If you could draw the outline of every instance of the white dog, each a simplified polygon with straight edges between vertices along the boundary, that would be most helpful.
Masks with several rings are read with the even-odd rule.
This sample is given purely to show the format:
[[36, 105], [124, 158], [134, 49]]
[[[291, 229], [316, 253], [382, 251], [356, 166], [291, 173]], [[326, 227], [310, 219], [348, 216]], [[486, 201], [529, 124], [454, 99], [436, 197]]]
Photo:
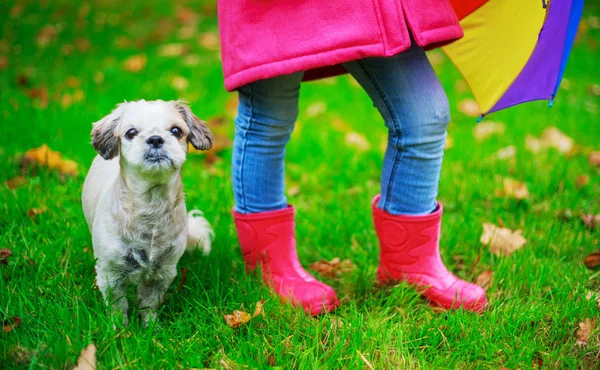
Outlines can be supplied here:
[[128, 305], [126, 293], [128, 283], [137, 284], [139, 307], [145, 309], [141, 315], [144, 322], [154, 319], [166, 292], [177, 273], [176, 266], [185, 249], [199, 245], [207, 255], [214, 235], [208, 222], [202, 217], [193, 217], [203, 213], [196, 211], [186, 212], [181, 177], [181, 168], [186, 158], [188, 142], [198, 149], [207, 150], [212, 147], [213, 136], [203, 121], [199, 120], [183, 101], [139, 101], [119, 104], [110, 114], [92, 126], [92, 143], [99, 155], [95, 158], [84, 183], [82, 197], [83, 211], [91, 233], [94, 252], [96, 259], [97, 285], [107, 302], [115, 312], [122, 311], [124, 323], [128, 324], [127, 313]]

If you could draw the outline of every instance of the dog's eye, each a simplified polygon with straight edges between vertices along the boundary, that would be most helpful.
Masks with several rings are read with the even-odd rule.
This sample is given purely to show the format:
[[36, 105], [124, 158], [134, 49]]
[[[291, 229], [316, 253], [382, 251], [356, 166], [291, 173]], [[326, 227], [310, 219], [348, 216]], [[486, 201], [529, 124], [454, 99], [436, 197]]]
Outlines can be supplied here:
[[179, 139], [180, 138], [183, 136], [183, 132], [180, 128], [175, 126], [176, 127], [172, 127], [170, 131], [175, 137]]
[[132, 128], [133, 129], [129, 129], [126, 133], [125, 136], [128, 140], [132, 140], [138, 133], [138, 131], [137, 130]]

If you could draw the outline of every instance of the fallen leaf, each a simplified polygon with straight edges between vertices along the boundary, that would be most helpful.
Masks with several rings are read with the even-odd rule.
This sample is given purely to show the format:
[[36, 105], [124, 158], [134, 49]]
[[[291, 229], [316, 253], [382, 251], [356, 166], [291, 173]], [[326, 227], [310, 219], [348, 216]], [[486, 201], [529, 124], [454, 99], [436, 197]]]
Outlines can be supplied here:
[[503, 181], [503, 195], [514, 199], [521, 200], [529, 198], [529, 193], [526, 184], [510, 178], [505, 178]]
[[600, 151], [594, 151], [589, 154], [588, 159], [589, 163], [593, 166], [600, 167]]
[[486, 270], [476, 277], [474, 282], [482, 288], [487, 291], [493, 284], [493, 274], [492, 270]]
[[6, 56], [0, 56], [0, 70], [5, 69], [9, 66], [8, 59]]
[[95, 83], [98, 84], [100, 84], [104, 82], [104, 74], [100, 71], [96, 71], [93, 78]]
[[32, 219], [41, 214], [45, 213], [47, 210], [47, 208], [46, 207], [43, 207], [39, 208], [32, 208], [27, 211], [27, 216]]
[[0, 249], [0, 265], [8, 265], [8, 257], [12, 255], [12, 253], [10, 249], [6, 248], [4, 249]]
[[186, 55], [183, 59], [183, 64], [187, 66], [196, 66], [200, 63], [201, 59], [199, 55], [195, 54], [190, 54], [192, 55]]
[[291, 197], [297, 196], [300, 192], [300, 186], [297, 184], [293, 184], [287, 188], [287, 195]]
[[28, 164], [34, 163], [40, 165], [49, 167], [51, 169], [58, 169], [61, 174], [75, 176], [78, 174], [77, 166], [78, 167], [77, 163], [71, 160], [63, 160], [60, 152], [53, 151], [44, 143], [41, 147], [29, 150], [25, 153], [22, 164], [25, 166]]
[[600, 293], [598, 292], [588, 291], [586, 295], [586, 300], [593, 300], [595, 301], [598, 308], [600, 308]]
[[322, 260], [312, 263], [309, 267], [313, 270], [320, 273], [323, 276], [334, 278], [346, 273], [353, 271], [355, 269], [355, 265], [348, 259], [341, 261], [339, 257], [335, 257], [330, 261]]
[[18, 344], [9, 350], [11, 360], [20, 367], [29, 367], [32, 357], [35, 352], [27, 348], [23, 347]]
[[179, 57], [185, 54], [190, 49], [187, 45], [179, 43], [171, 43], [160, 46], [158, 50], [158, 55], [162, 57]]
[[576, 344], [580, 346], [584, 346], [588, 344], [589, 339], [590, 335], [593, 332], [596, 322], [595, 318], [591, 320], [587, 317], [583, 322], [579, 323], [579, 327], [576, 333], [577, 340]]
[[308, 106], [307, 110], [306, 111], [306, 116], [312, 118], [322, 114], [326, 111], [327, 107], [325, 103], [321, 101], [317, 102], [315, 102]]
[[464, 114], [471, 117], [476, 117], [480, 116], [480, 112], [481, 112], [477, 103], [477, 102], [472, 99], [467, 99], [460, 101], [458, 104], [458, 110]]
[[189, 84], [188, 80], [181, 76], [175, 76], [172, 81], [171, 84], [172, 87], [177, 90], [180, 91], [184, 90], [188, 88]]
[[482, 141], [494, 135], [501, 135], [505, 133], [505, 128], [504, 123], [491, 121], [486, 121], [488, 122], [483, 122], [479, 123], [474, 127], [473, 132], [474, 137], [478, 141]]
[[516, 147], [512, 145], [501, 149], [496, 152], [496, 157], [500, 160], [504, 160], [512, 158], [514, 158], [516, 154]]
[[517, 250], [521, 248], [526, 244], [526, 240], [522, 235], [522, 231], [520, 230], [513, 231], [507, 228], [501, 228], [489, 223], [483, 223], [483, 232], [479, 242], [485, 245], [489, 245], [490, 252], [498, 256], [508, 256]]
[[468, 84], [463, 80], [465, 79], [460, 79], [455, 81], [455, 90], [460, 93], [463, 93], [467, 91], [468, 89]]
[[434, 50], [432, 51], [427, 52], [427, 57], [432, 65], [434, 66], [442, 64], [445, 60], [445, 57], [440, 50]]
[[61, 105], [63, 108], [67, 108], [72, 105], [73, 101], [72, 97], [70, 93], [66, 93], [62, 96], [61, 101]]
[[228, 314], [222, 314], [225, 319], [228, 325], [233, 328], [236, 328], [248, 322], [252, 317], [248, 313], [243, 311], [235, 310], [232, 314], [226, 315]]
[[598, 251], [590, 254], [584, 258], [583, 262], [586, 267], [590, 269], [593, 269], [599, 266], [600, 266], [600, 251]]
[[572, 149], [574, 145], [574, 141], [558, 129], [554, 127], [550, 127], [545, 130], [542, 134], [541, 139], [542, 144], [546, 147], [556, 149], [562, 153], [569, 153]]
[[371, 147], [371, 145], [364, 135], [360, 134], [356, 132], [348, 132], [345, 136], [345, 144], [361, 151], [368, 151]]
[[130, 57], [125, 60], [123, 66], [125, 70], [130, 72], [137, 73], [141, 71], [145, 68], [147, 62], [147, 58], [146, 55], [142, 54], [138, 54]]
[[93, 343], [90, 343], [86, 348], [82, 350], [80, 356], [79, 356], [77, 365], [73, 370], [92, 370], [96, 369], [96, 353], [97, 349]]
[[576, 178], [575, 184], [577, 188], [581, 188], [585, 186], [589, 183], [589, 177], [586, 175], [581, 175]]
[[185, 284], [187, 280], [188, 270], [188, 268], [183, 267], [181, 270], [182, 277], [181, 278], [177, 291], [178, 293], [182, 291]]
[[50, 42], [54, 40], [58, 33], [57, 29], [54, 26], [50, 25], [46, 25], [39, 31], [36, 38], [38, 46], [43, 47], [47, 46]]
[[255, 310], [252, 317], [254, 318], [258, 316], [259, 315], [263, 315], [263, 307], [265, 303], [265, 301], [264, 300], [260, 300], [256, 305]]
[[600, 85], [596, 84], [593, 84], [589, 86], [589, 89], [588, 89], [591, 94], [596, 96], [600, 96]]
[[24, 185], [28, 182], [27, 178], [26, 178], [22, 176], [17, 176], [15, 177], [10, 179], [6, 181], [6, 183], [9, 189], [13, 190], [20, 186]]
[[22, 321], [20, 317], [15, 316], [10, 319], [11, 320], [5, 319], [3, 322], [3, 332], [6, 333], [10, 333], [21, 325]]
[[537, 138], [531, 135], [527, 134], [525, 141], [525, 145], [526, 149], [533, 153], [537, 153], [541, 151], [543, 148], [541, 141]]
[[448, 135], [447, 135], [445, 139], [445, 141], [444, 150], [448, 150], [452, 148], [454, 145], [454, 139]]
[[80, 81], [77, 77], [73, 76], [69, 76], [65, 81], [65, 85], [70, 88], [76, 88], [80, 86]]
[[215, 51], [220, 49], [220, 40], [217, 32], [204, 32], [199, 36], [198, 41], [199, 45], [206, 49]]
[[91, 44], [90, 40], [86, 38], [76, 38], [74, 42], [76, 49], [81, 52], [87, 52]]
[[596, 215], [588, 214], [584, 215], [582, 215], [581, 218], [584, 224], [590, 229], [595, 229], [600, 227], [600, 214]]
[[28, 94], [31, 99], [35, 101], [38, 101], [39, 103], [40, 108], [44, 109], [48, 107], [49, 97], [48, 92], [46, 87], [39, 87], [37, 88], [33, 88], [28, 91]]

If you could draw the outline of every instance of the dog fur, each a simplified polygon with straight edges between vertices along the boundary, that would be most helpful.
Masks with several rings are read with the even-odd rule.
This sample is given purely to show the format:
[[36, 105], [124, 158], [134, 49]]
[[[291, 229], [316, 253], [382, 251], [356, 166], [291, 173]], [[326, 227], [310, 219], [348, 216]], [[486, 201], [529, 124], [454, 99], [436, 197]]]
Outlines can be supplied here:
[[128, 323], [126, 290], [129, 283], [137, 284], [137, 297], [143, 321], [147, 322], [156, 318], [156, 312], [177, 273], [177, 264], [185, 249], [200, 244], [205, 254], [209, 253], [211, 240], [214, 235], [210, 226], [199, 211], [186, 212], [181, 176], [181, 168], [186, 158], [188, 142], [201, 151], [211, 149], [213, 137], [205, 123], [197, 118], [183, 101], [140, 101], [119, 104], [108, 116], [93, 124], [92, 135], [92, 144], [99, 154], [94, 160], [84, 183], [82, 195], [83, 211], [91, 233], [96, 265], [97, 285], [108, 305], [112, 307], [114, 313], [122, 312], [124, 323]]

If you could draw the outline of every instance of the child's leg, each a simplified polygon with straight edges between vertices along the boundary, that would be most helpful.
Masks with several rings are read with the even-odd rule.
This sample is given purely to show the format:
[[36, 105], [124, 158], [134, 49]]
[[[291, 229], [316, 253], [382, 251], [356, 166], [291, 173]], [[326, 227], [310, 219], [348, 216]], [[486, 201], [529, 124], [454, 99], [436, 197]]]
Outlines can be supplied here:
[[479, 312], [488, 305], [483, 289], [458, 278], [449, 272], [444, 265], [439, 252], [439, 238], [442, 208], [436, 201], [437, 189], [441, 168], [447, 125], [449, 121], [449, 109], [447, 97], [422, 48], [415, 46], [405, 52], [390, 58], [370, 58], [348, 63], [344, 65], [369, 94], [382, 116], [389, 131], [387, 148], [381, 178], [381, 197], [377, 196], [373, 203], [373, 215], [380, 246], [380, 264], [378, 270], [378, 280], [382, 283], [393, 281], [406, 281], [423, 289], [424, 296], [434, 303], [446, 308], [464, 308]]
[[286, 208], [287, 202], [284, 192], [284, 165], [285, 147], [293, 130], [298, 113], [298, 100], [301, 80], [304, 73], [300, 72], [255, 82], [239, 88], [239, 98], [238, 115], [235, 121], [235, 133], [232, 163], [232, 177], [236, 211], [243, 214], [270, 211]]
[[232, 170], [235, 201], [234, 219], [240, 245], [247, 269], [252, 270], [260, 265], [264, 282], [274, 289], [277, 294], [302, 307], [310, 314], [318, 314], [334, 310], [339, 303], [334, 290], [327, 285], [317, 280], [302, 268], [296, 252], [294, 208], [288, 205], [284, 192], [284, 163], [285, 147], [291, 135], [298, 112], [298, 100], [300, 84], [303, 73], [297, 73], [251, 83], [239, 89], [239, 106], [236, 121]]
[[388, 58], [369, 58], [345, 64], [346, 68], [352, 74], [368, 93], [384, 119], [389, 132], [387, 150], [385, 155], [381, 178], [381, 197], [378, 207], [392, 214], [424, 214], [432, 212], [436, 206], [436, 196], [442, 162], [447, 126], [449, 122], [449, 107], [446, 95], [422, 48], [415, 46], [401, 54]]

